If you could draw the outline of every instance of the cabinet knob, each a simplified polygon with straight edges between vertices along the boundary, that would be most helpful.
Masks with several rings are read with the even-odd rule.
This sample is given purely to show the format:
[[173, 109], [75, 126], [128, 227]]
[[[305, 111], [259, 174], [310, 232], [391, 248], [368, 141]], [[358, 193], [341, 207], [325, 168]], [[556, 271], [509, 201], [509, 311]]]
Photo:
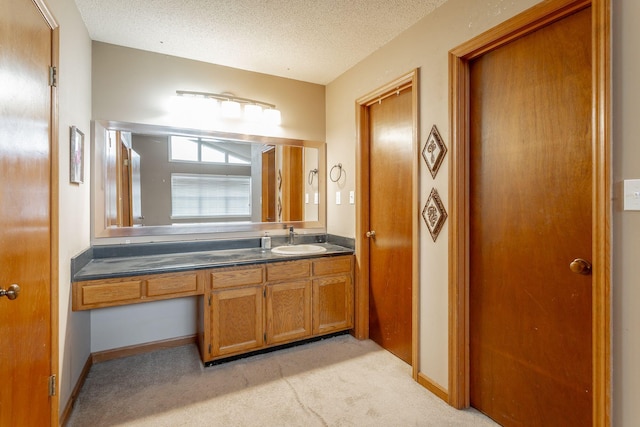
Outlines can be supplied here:
[[365, 235], [368, 238], [375, 238], [376, 234], [377, 233], [373, 230], [369, 231], [367, 231]]

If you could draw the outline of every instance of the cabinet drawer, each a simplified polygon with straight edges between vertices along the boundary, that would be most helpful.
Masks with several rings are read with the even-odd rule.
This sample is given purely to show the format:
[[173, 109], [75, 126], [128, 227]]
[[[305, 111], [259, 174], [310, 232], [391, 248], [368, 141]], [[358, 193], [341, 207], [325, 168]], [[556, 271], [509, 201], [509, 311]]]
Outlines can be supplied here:
[[353, 257], [349, 256], [343, 257], [332, 257], [319, 259], [313, 261], [313, 272], [314, 276], [330, 275], [334, 274], [343, 273], [350, 273], [352, 269], [351, 262]]
[[197, 272], [172, 273], [131, 277], [116, 279], [111, 278], [80, 282], [76, 282], [72, 284], [73, 299], [72, 304], [73, 310], [86, 310], [105, 307], [126, 305], [203, 294], [206, 275], [202, 270]]
[[142, 297], [142, 280], [135, 280], [133, 281], [126, 281], [115, 283], [94, 284], [82, 286], [81, 295], [81, 305], [97, 305], [138, 299]]
[[214, 270], [211, 273], [211, 288], [216, 289], [237, 286], [262, 284], [264, 275], [262, 266], [255, 266], [257, 267], [241, 268], [234, 268]]
[[279, 280], [301, 278], [310, 276], [310, 262], [307, 260], [298, 260], [300, 261], [296, 261], [268, 264], [267, 267], [267, 281], [277, 281]]
[[175, 294], [189, 292], [193, 293], [198, 291], [197, 274], [192, 274], [174, 275], [165, 277], [149, 278], [147, 282], [147, 296], [151, 297], [170, 294]]

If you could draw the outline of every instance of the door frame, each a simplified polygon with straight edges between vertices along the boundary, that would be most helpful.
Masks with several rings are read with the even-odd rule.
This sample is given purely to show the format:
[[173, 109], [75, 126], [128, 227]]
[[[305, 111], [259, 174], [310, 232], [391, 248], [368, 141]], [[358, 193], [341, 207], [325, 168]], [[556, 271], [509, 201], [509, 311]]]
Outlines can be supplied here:
[[354, 333], [357, 339], [369, 339], [369, 251], [368, 238], [364, 235], [371, 228], [369, 215], [370, 203], [369, 195], [370, 175], [369, 165], [370, 123], [369, 106], [408, 87], [412, 87], [412, 151], [414, 160], [411, 167], [412, 199], [411, 206], [412, 218], [412, 267], [411, 278], [412, 300], [412, 373], [414, 380], [418, 380], [418, 325], [419, 277], [418, 260], [419, 242], [418, 238], [419, 226], [418, 220], [419, 164], [418, 142], [419, 134], [418, 70], [417, 68], [356, 100], [356, 196], [359, 201], [356, 205], [356, 227], [355, 250], [356, 257], [355, 280], [355, 312]]
[[458, 408], [470, 407], [469, 374], [469, 145], [469, 63], [473, 59], [575, 12], [591, 6], [592, 14], [592, 174], [593, 178], [592, 193], [592, 257], [593, 261], [592, 322], [593, 425], [610, 426], [611, 350], [610, 309], [611, 251], [611, 92], [610, 0], [551, 0], [539, 4], [459, 46], [449, 52], [450, 122], [452, 143], [450, 177], [449, 276], [449, 405]]
[[[50, 319], [49, 323], [50, 329], [50, 375], [55, 377], [54, 383], [55, 391], [50, 398], [50, 425], [55, 426], [59, 424], [59, 391], [60, 387], [59, 362], [59, 101], [58, 86], [59, 78], [56, 74], [56, 83], [50, 86], [50, 123], [49, 130], [50, 152], [50, 261], [51, 268], [50, 275]], [[48, 6], [44, 0], [32, 0], [51, 30], [52, 37], [51, 42], [51, 66], [59, 71], [60, 41], [59, 25]]]

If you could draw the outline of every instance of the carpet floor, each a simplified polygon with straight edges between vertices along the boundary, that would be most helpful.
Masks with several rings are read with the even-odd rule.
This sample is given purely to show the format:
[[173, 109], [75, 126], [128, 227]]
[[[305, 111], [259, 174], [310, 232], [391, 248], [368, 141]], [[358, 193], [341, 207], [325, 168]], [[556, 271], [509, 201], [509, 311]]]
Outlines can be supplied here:
[[103, 362], [92, 366], [75, 404], [67, 426], [252, 426], [498, 426], [475, 409], [457, 411], [412, 380], [410, 366], [369, 340], [359, 341], [347, 334], [317, 342], [205, 368], [200, 361], [196, 345], [189, 345]]

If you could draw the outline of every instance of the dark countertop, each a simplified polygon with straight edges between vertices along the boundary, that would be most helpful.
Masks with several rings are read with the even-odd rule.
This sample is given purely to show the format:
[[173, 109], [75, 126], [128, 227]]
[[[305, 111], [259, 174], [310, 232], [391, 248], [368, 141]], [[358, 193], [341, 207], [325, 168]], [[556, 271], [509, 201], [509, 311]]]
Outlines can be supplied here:
[[326, 252], [310, 255], [280, 255], [272, 253], [271, 250], [257, 248], [229, 249], [195, 252], [177, 253], [137, 256], [100, 258], [92, 259], [72, 276], [72, 282], [150, 274], [168, 273], [209, 268], [213, 268], [265, 263], [332, 256], [354, 254], [354, 249], [329, 243], [313, 243], [316, 245], [326, 247]]

